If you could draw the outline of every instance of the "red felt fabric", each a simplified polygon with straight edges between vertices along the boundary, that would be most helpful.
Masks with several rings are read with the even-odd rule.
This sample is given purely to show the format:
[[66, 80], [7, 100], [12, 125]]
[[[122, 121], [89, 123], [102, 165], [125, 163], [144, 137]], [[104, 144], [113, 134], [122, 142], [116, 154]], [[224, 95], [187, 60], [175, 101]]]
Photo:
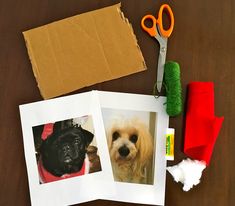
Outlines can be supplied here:
[[209, 165], [211, 157], [217, 137], [221, 128], [224, 117], [216, 117], [214, 114], [214, 86], [213, 82], [193, 82], [188, 85], [188, 96], [186, 118], [185, 136], [184, 147], [184, 153], [190, 157], [190, 158], [205, 161], [207, 166]]

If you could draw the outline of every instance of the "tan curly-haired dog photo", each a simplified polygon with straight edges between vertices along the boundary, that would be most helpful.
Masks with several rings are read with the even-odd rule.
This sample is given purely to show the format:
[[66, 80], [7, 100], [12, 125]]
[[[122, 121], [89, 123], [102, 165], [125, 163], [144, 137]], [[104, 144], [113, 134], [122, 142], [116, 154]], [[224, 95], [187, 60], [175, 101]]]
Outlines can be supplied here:
[[152, 172], [153, 152], [154, 144], [153, 137], [150, 132], [148, 127], [140, 118], [136, 117], [117, 117], [119, 118], [114, 118], [109, 122], [109, 126], [106, 127], [106, 129], [108, 144], [114, 177], [115, 181], [133, 183], [147, 184], [151, 184], [152, 180], [147, 180]]

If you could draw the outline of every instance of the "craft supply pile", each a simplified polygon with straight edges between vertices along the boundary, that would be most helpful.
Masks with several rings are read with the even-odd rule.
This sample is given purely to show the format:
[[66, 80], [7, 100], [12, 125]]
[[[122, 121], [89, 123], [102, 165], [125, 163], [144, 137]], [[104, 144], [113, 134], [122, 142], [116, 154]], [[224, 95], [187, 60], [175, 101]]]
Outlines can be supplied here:
[[[208, 167], [212, 156], [214, 146], [224, 118], [215, 116], [214, 111], [214, 82], [189, 82], [187, 100], [186, 111], [183, 111], [184, 105], [181, 82], [182, 75], [180, 65], [177, 61], [167, 60], [167, 50], [171, 48], [169, 38], [174, 32], [174, 26], [175, 22], [173, 9], [167, 4], [161, 5], [156, 17], [150, 14], [143, 16], [140, 25], [147, 34], [159, 43], [157, 74], [152, 95], [96, 91], [92, 91], [61, 97], [59, 96], [93, 84], [118, 78], [146, 70], [148, 64], [144, 59], [132, 27], [128, 20], [121, 11], [121, 4], [111, 6], [71, 17], [23, 32], [33, 71], [42, 97], [47, 100], [21, 105], [20, 110], [24, 147], [31, 201], [32, 205], [70, 205], [100, 199], [155, 205], [164, 205], [166, 170], [170, 173], [175, 181], [183, 183], [183, 190], [188, 191], [194, 186], [199, 184], [203, 170]], [[169, 120], [180, 116], [184, 112], [186, 116], [184, 132], [184, 153], [188, 158], [176, 165], [167, 167], [167, 160], [174, 161], [174, 153], [178, 152], [174, 147], [174, 140], [179, 138], [174, 128], [169, 128]], [[163, 22], [163, 13], [166, 13], [170, 23], [167, 30]], [[150, 21], [152, 26], [147, 26]]]

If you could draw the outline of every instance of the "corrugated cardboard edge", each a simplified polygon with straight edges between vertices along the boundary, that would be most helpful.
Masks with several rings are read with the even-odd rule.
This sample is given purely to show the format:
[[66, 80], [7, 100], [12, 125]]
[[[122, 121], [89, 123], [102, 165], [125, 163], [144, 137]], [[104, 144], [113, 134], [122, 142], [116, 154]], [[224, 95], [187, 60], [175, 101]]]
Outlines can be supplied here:
[[[27, 41], [27, 31], [24, 31], [23, 34], [30, 61], [32, 66], [33, 71], [40, 93], [43, 98], [44, 99], [48, 99], [56, 97], [61, 95], [51, 96], [48, 96], [44, 91], [42, 88], [42, 84], [41, 86], [38, 78], [40, 74], [37, 65], [36, 60], [35, 60], [31, 44], [30, 45], [30, 41]], [[143, 55], [139, 46], [138, 43], [136, 35], [134, 34], [134, 30], [131, 24], [128, 19], [124, 16], [124, 14], [121, 10], [121, 3], [119, 3], [111, 6], [109, 7], [117, 6], [117, 11], [120, 15], [121, 19], [129, 26], [131, 30], [131, 34], [133, 35], [133, 39], [135, 42], [135, 44], [139, 51], [140, 56], [142, 60], [143, 67], [143, 71], [147, 69], [147, 68]], [[49, 23], [50, 24], [63, 20], [63, 19]], [[80, 88], [79, 88], [69, 92], [77, 91], [75, 90], [82, 89]], [[93, 84], [93, 85], [98, 83], [102, 83], [101, 82], [97, 82]], [[87, 86], [82, 87], [84, 88], [92, 85], [87, 85]], [[117, 79], [122, 77], [118, 77], [114, 79]], [[66, 17], [69, 18], [74, 17], [72, 16], [70, 17]], [[105, 79], [104, 81], [101, 81], [105, 83]], [[108, 81], [110, 81], [111, 80], [106, 80]], [[88, 11], [91, 12], [93, 11]], [[106, 8], [105, 6], [104, 8]], [[102, 9], [101, 7], [100, 9]], [[86, 13], [88, 13], [87, 11]], [[48, 25], [47, 23], [46, 25]], [[44, 24], [43, 26], [45, 26]], [[38, 26], [37, 28], [39, 28]], [[126, 74], [125, 76], [127, 76]], [[64, 94], [60, 94], [62, 95]]]
[[34, 76], [36, 80], [37, 84], [38, 87], [41, 95], [44, 99], [47, 99], [45, 94], [44, 94], [40, 84], [37, 77], [39, 76], [39, 71], [37, 66], [36, 61], [34, 57], [34, 55], [32, 51], [31, 44], [30, 46], [30, 41], [27, 41], [27, 37], [26, 39], [27, 33], [25, 32], [23, 32], [24, 39], [26, 44], [26, 49], [27, 47], [28, 54], [32, 67]]
[[117, 7], [117, 10], [119, 13], [124, 22], [125, 22], [129, 25], [127, 26], [130, 26], [131, 30], [133, 36], [137, 47], [140, 53], [141, 59], [142, 57], [143, 69], [146, 70], [147, 68], [147, 67], [142, 53], [140, 47], [139, 47], [137, 38], [134, 32], [134, 30], [131, 23], [129, 21], [125, 16], [123, 12], [121, 10], [121, 3], [115, 4], [119, 7]]

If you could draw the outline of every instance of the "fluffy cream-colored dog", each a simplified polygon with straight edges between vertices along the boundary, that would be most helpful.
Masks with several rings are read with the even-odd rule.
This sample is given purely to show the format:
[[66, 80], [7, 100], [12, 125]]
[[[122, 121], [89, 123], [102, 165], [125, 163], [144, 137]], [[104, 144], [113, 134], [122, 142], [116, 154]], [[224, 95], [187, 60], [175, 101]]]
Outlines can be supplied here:
[[139, 119], [135, 118], [127, 120], [120, 119], [113, 121], [112, 126], [108, 130], [108, 143], [110, 155], [113, 171], [114, 177], [116, 181], [136, 183], [147, 183], [147, 171], [148, 167], [151, 163], [153, 156], [153, 139], [146, 126]]

